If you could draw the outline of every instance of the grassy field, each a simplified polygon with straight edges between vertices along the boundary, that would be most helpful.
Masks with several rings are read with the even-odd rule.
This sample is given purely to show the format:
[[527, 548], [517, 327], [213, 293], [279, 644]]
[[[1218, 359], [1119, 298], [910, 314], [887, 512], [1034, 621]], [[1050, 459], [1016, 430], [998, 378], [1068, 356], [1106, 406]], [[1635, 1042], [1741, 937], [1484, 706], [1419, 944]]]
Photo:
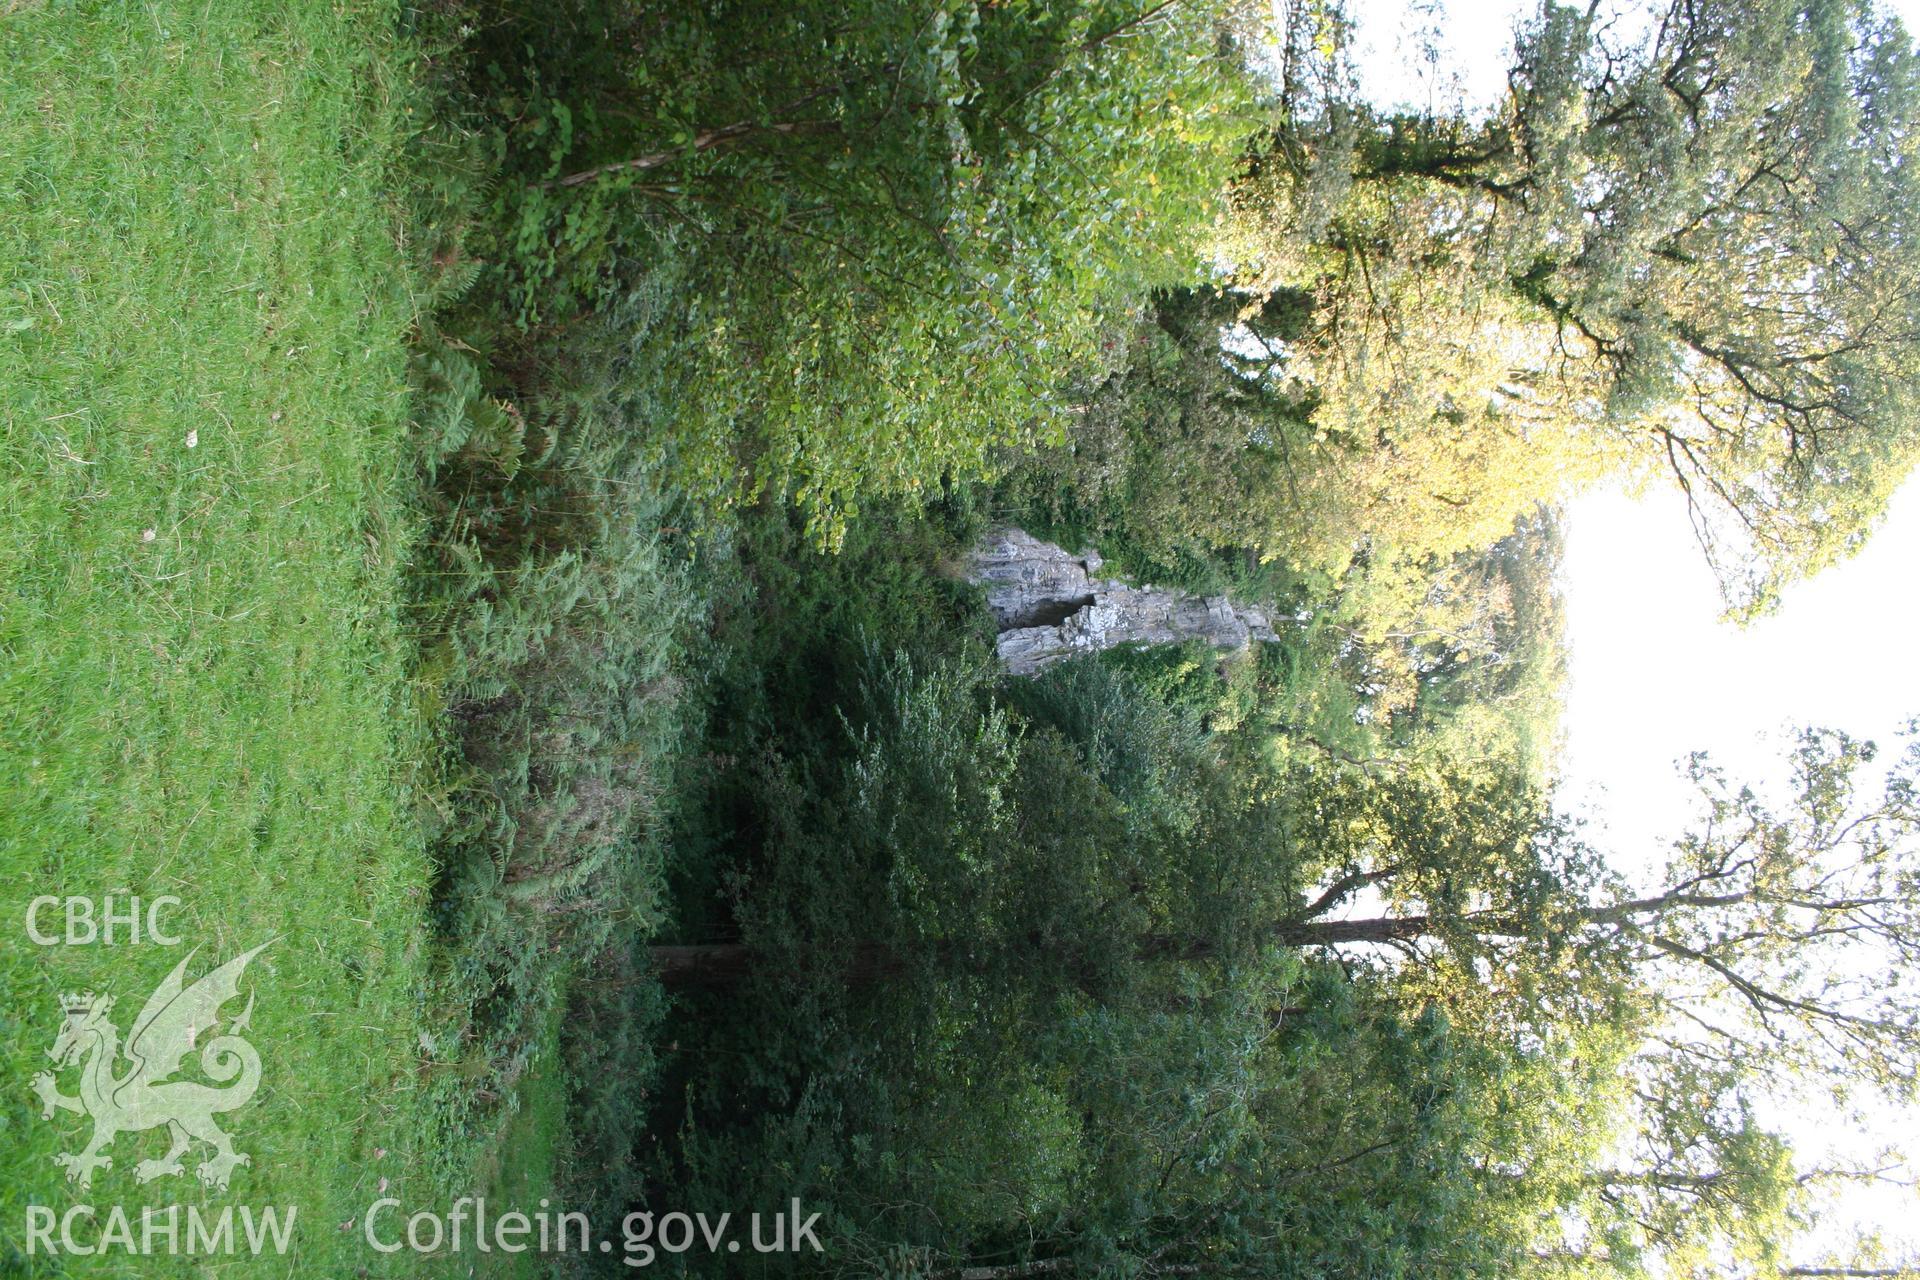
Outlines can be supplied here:
[[[477, 1165], [469, 1188], [497, 1211], [508, 1206], [530, 1212], [542, 1198], [552, 1194], [556, 1162], [566, 1139], [566, 1088], [555, 1042], [557, 1028], [550, 1023], [540, 1049], [529, 1064], [516, 1089], [518, 1106]], [[531, 1280], [552, 1273], [551, 1261], [534, 1250], [512, 1255], [495, 1254], [454, 1260], [451, 1273], [484, 1275], [501, 1280]]]
[[[420, 1032], [426, 993], [428, 863], [408, 798], [423, 739], [407, 683], [396, 574], [406, 550], [406, 345], [413, 289], [391, 177], [407, 119], [405, 62], [386, 6], [270, 4], [78, 6], [24, 2], [0, 13], [0, 507], [0, 1225], [0, 1273], [348, 1275], [411, 1265], [374, 1255], [350, 1227], [381, 1187], [419, 1192]], [[84, 1144], [89, 1121], [63, 1112], [45, 1121], [28, 1085], [59, 1029], [61, 992], [110, 991], [123, 1035], [148, 994], [194, 945], [190, 976], [271, 938], [241, 986], [257, 996], [250, 1035], [266, 1066], [257, 1096], [228, 1126], [251, 1160], [223, 1196], [185, 1174], [136, 1187], [132, 1166], [165, 1148], [161, 1132], [121, 1135], [89, 1193], [70, 1187], [51, 1157]], [[27, 1206], [296, 1205], [298, 1259], [22, 1258]], [[180, 897], [167, 921], [182, 946], [33, 946], [24, 928], [28, 900], [37, 895]]]

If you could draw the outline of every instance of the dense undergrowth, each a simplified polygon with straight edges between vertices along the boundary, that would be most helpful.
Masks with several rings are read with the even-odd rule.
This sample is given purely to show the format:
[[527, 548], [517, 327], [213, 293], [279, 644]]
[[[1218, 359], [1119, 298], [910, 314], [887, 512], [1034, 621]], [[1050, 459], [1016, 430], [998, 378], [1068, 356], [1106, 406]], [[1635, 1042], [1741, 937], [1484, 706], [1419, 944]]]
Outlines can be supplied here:
[[[418, 679], [446, 731], [428, 799], [439, 965], [429, 1078], [448, 1179], [540, 1126], [538, 1185], [605, 1222], [631, 1211], [819, 1212], [830, 1256], [666, 1254], [654, 1264], [677, 1274], [1406, 1276], [1610, 1272], [1766, 1252], [1802, 1204], [1783, 1144], [1755, 1120], [1745, 1048], [1710, 1066], [1644, 1048], [1679, 1006], [1647, 972], [1676, 956], [1728, 973], [1762, 931], [1675, 914], [1689, 896], [1630, 900], [1550, 803], [1561, 670], [1555, 500], [1656, 441], [1691, 496], [1713, 493], [1771, 547], [1730, 590], [1749, 605], [1867, 516], [1762, 430], [1686, 437], [1667, 378], [1691, 369], [1693, 403], [1793, 429], [1865, 432], [1855, 459], [1905, 456], [1892, 393], [1863, 408], [1806, 370], [1833, 352], [1760, 365], [1739, 308], [1675, 317], [1634, 292], [1674, 262], [1712, 262], [1712, 173], [1688, 169], [1706, 211], [1663, 231], [1639, 207], [1592, 219], [1579, 255], [1570, 196], [1698, 140], [1648, 143], [1607, 116], [1569, 143], [1570, 18], [1543, 16], [1509, 112], [1486, 123], [1380, 118], [1326, 100], [1339, 77], [1261, 78], [1337, 60], [1344, 26], [1301, 10], [1276, 53], [1235, 6], [582, 3], [438, 16], [437, 113], [420, 146], [431, 292], [413, 358], [424, 530], [408, 582]], [[1117, 573], [1260, 604], [1279, 638], [1242, 655], [1191, 647], [1112, 652], [1018, 682], [1002, 677], [967, 550], [1002, 521], [1101, 550]], [[1809, 744], [1807, 814], [1774, 823], [1784, 845], [1817, 850], [1856, 749]], [[1859, 388], [1879, 388], [1892, 337], [1869, 307], [1834, 320], [1859, 326]], [[1758, 74], [1735, 105], [1771, 121], [1811, 83]], [[1683, 850], [1676, 876], [1728, 877], [1713, 830]], [[1733, 1186], [1742, 1192], [1690, 1224], [1685, 1187]], [[1568, 1223], [1605, 1249], [1556, 1269]], [[1597, 1169], [1623, 1142], [1653, 1171]], [[569, 1257], [561, 1271], [620, 1270], [621, 1258]], [[1690, 1122], [1656, 1100], [1702, 1098]]]
[[[433, 692], [446, 735], [428, 823], [439, 866], [434, 915], [442, 966], [436, 1054], [453, 1067], [435, 1101], [453, 1181], [518, 1103], [514, 1089], [534, 1056], [554, 1051], [555, 1028], [566, 1026], [560, 1071], [599, 1090], [619, 1076], [587, 1065], [608, 1054], [632, 1062], [644, 1057], [644, 1018], [630, 1017], [629, 996], [567, 1002], [567, 991], [634, 986], [634, 946], [662, 916], [660, 821], [683, 719], [676, 659], [700, 609], [688, 579], [692, 557], [643, 440], [607, 401], [617, 380], [614, 333], [644, 333], [644, 319], [622, 311], [560, 349], [499, 321], [499, 276], [465, 256], [487, 171], [453, 166], [441, 194], [443, 298], [418, 329], [413, 375], [420, 425], [426, 534], [411, 569], [410, 619], [420, 645], [416, 679]], [[616, 1134], [618, 1123], [578, 1131]]]
[[[825, 1215], [837, 1271], [924, 1272], [958, 1260], [1070, 1255], [1092, 1269], [1259, 1251], [1264, 1232], [1328, 1220], [1299, 1238], [1300, 1266], [1344, 1266], [1380, 1247], [1335, 1207], [1366, 1192], [1369, 1164], [1301, 1199], [1318, 1127], [1400, 1133], [1435, 1089], [1468, 1088], [1440, 1022], [1368, 1011], [1338, 973], [1271, 947], [1261, 931], [1329, 861], [1310, 839], [1317, 771], [1393, 757], [1472, 703], [1445, 685], [1504, 664], [1544, 688], [1552, 599], [1532, 555], [1527, 635], [1436, 665], [1355, 633], [1351, 583], [1216, 541], [1138, 535], [1171, 519], [1140, 493], [1085, 497], [1086, 430], [1145, 419], [1129, 448], [1144, 460], [1167, 402], [1128, 389], [1153, 347], [1147, 291], [1194, 276], [1168, 227], [1194, 223], [1221, 140], [1199, 127], [1141, 131], [1143, 95], [1198, 95], [1200, 31], [1107, 49], [1122, 12], [1094, 4], [998, 49], [993, 11], [907, 28], [798, 7], [742, 30], [727, 11], [576, 7], [496, 18], [447, 47], [434, 260], [441, 284], [415, 360], [429, 527], [413, 576], [422, 673], [451, 726], [434, 838], [449, 1017], [438, 1051], [456, 1066], [437, 1095], [452, 1152], [525, 1138], [516, 1086], [556, 1033], [567, 1102], [549, 1173], [560, 1197], [606, 1221], [644, 1204], [774, 1211], [796, 1196]], [[966, 551], [990, 525], [1007, 519], [1106, 549], [1122, 572], [1259, 601], [1288, 621], [1281, 642], [1226, 662], [1202, 648], [1116, 653], [1025, 687], [1000, 688]], [[648, 945], [750, 947], [756, 968], [738, 987], [663, 986]], [[1373, 1042], [1408, 1077], [1364, 1098], [1326, 1074], [1326, 1055]], [[1408, 1183], [1408, 1231], [1432, 1230], [1484, 1188]], [[1304, 1117], [1250, 1181], [1232, 1170], [1275, 1108]], [[1046, 238], [1099, 188], [1092, 241]], [[1544, 703], [1496, 712], [1500, 753]], [[699, 125], [757, 119], [736, 147]], [[1088, 118], [1043, 139], [1073, 93]], [[646, 164], [564, 185], [626, 155]], [[809, 1270], [811, 1259], [754, 1258], [759, 1268]], [[679, 159], [653, 156], [652, 136], [678, 139]], [[781, 104], [807, 101], [803, 130]], [[972, 76], [972, 97], [937, 87]]]
[[[1064, 404], [1065, 370], [1088, 363], [1128, 295], [1190, 269], [1196, 247], [1164, 235], [1171, 210], [1191, 220], [1220, 185], [1193, 157], [1220, 164], [1238, 127], [1212, 89], [1205, 24], [1167, 40], [1119, 42], [1121, 14], [1096, 7], [1025, 28], [1018, 47], [993, 40], [1003, 19], [989, 11], [845, 21], [836, 6], [745, 12], [581, 5], [427, 24], [440, 49], [438, 126], [422, 140], [423, 233], [437, 281], [414, 361], [428, 528], [411, 579], [422, 683], [435, 691], [450, 729], [432, 836], [442, 867], [437, 916], [447, 956], [446, 1111], [454, 1125], [484, 1128], [511, 1091], [571, 977], [627, 970], [663, 912], [660, 820], [677, 749], [713, 711], [684, 692], [743, 662], [791, 663], [793, 654], [723, 652], [697, 639], [707, 610], [768, 608], [778, 583], [834, 563], [818, 549], [882, 536], [854, 519], [861, 503], [906, 501], [892, 563], [904, 567], [929, 548], [911, 515], [914, 496], [985, 473], [994, 442], [1032, 438]], [[1101, 181], [1101, 164], [1152, 173], [1126, 186], [1151, 206], [1116, 210], [1095, 233], [1039, 238]], [[664, 135], [686, 150], [664, 188], [634, 169], [563, 182]], [[699, 122], [761, 118], [783, 147], [705, 145]], [[1179, 138], [1130, 130], [1146, 89], [1185, 102]], [[737, 523], [771, 531], [791, 504], [803, 517], [778, 554], [736, 554]], [[789, 676], [829, 716], [839, 653], [819, 652]], [[897, 627], [928, 625], [907, 601], [873, 619], [875, 644]], [[606, 1076], [581, 1068], [582, 1108], [595, 1110]], [[805, 123], [777, 118], [791, 95], [808, 102]], [[644, 37], [641, 59], [610, 54]]]

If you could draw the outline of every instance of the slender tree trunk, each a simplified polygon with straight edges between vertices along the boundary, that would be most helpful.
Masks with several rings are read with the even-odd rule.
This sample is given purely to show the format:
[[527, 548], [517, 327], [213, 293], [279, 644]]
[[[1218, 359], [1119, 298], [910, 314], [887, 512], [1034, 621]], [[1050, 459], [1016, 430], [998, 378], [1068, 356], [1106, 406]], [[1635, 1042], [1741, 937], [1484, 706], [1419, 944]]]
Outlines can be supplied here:
[[[1434, 934], [1443, 923], [1431, 915], [1324, 920], [1308, 917], [1279, 921], [1270, 927], [1268, 937], [1282, 945], [1295, 947], [1408, 942]], [[665, 982], [692, 985], [719, 985], [737, 981], [755, 970], [758, 953], [745, 943], [657, 946], [650, 949], [656, 970]], [[1722, 906], [1748, 900], [1749, 894], [1709, 895], [1672, 893], [1602, 906], [1593, 906], [1571, 914], [1573, 919], [1585, 924], [1613, 924], [1658, 914], [1677, 906]], [[853, 945], [846, 973], [848, 982], [858, 983], [901, 971], [910, 955], [886, 943], [862, 942]], [[1216, 953], [1210, 940], [1178, 935], [1152, 934], [1138, 940], [1137, 953], [1141, 959], [1200, 960]], [[1532, 930], [1528, 922], [1510, 917], [1490, 916], [1460, 920], [1459, 927], [1486, 937], [1524, 937]], [[939, 958], [961, 962], [969, 957], [956, 942], [925, 944], [947, 954]]]
[[[687, 986], [719, 986], [735, 984], [765, 967], [768, 956], [744, 942], [655, 946], [648, 949], [656, 973], [665, 984]], [[896, 948], [876, 941], [853, 944], [843, 970], [849, 985], [860, 985], [900, 972], [908, 958]]]
[[654, 969], [663, 981], [672, 984], [699, 985], [719, 985], [735, 983], [753, 972], [755, 953], [751, 948], [739, 943], [655, 946], [648, 949]]
[[[656, 973], [667, 984], [693, 987], [734, 985], [768, 963], [768, 957], [747, 943], [658, 945], [648, 949]], [[1431, 933], [1435, 922], [1424, 916], [1358, 920], [1290, 921], [1274, 925], [1270, 935], [1283, 945], [1302, 946], [1405, 941]], [[882, 942], [860, 942], [851, 946], [844, 965], [844, 980], [854, 986], [900, 972], [915, 953]], [[1137, 953], [1141, 959], [1202, 960], [1216, 953], [1210, 940], [1174, 935], [1148, 935], [1138, 940]], [[956, 942], [922, 944], [917, 953], [937, 952], [934, 958], [942, 963], [967, 964], [973, 958]], [[831, 952], [821, 947], [819, 954], [824, 961]]]

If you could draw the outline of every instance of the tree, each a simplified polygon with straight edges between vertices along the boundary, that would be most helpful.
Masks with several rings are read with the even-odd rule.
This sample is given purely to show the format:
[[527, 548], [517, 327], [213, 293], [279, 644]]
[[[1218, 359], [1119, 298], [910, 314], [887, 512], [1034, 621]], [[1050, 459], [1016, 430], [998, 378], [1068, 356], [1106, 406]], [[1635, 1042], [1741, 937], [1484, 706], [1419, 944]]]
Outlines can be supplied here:
[[[1731, 1256], [1779, 1272], [1816, 1184], [1869, 1171], [1802, 1167], [1754, 1111], [1762, 1098], [1815, 1094], [1840, 1103], [1913, 1097], [1920, 1044], [1914, 1000], [1920, 821], [1913, 785], [1920, 749], [1910, 750], [1875, 797], [1860, 788], [1874, 751], [1837, 734], [1807, 733], [1795, 755], [1793, 794], [1778, 807], [1695, 761], [1704, 811], [1656, 890], [1635, 890], [1610, 875], [1519, 773], [1422, 765], [1385, 772], [1302, 770], [1280, 805], [1214, 788], [1196, 820], [1150, 840], [1142, 827], [1118, 876], [1094, 870], [1128, 822], [1066, 759], [1027, 753], [1008, 781], [1015, 862], [1078, 851], [1041, 878], [1039, 896], [999, 896], [977, 879], [963, 909], [972, 933], [933, 932], [853, 948], [856, 974], [921, 973], [1029, 983], [1046, 974], [1111, 1011], [1165, 990], [1171, 975], [1253, 965], [1266, 947], [1335, 953], [1385, 1016], [1442, 1018], [1453, 1055], [1494, 1055], [1454, 1088], [1487, 1097], [1458, 1116], [1472, 1131], [1452, 1153], [1480, 1197], [1505, 1197], [1504, 1230], [1552, 1256], [1533, 1259], [1544, 1274], [1636, 1273], [1653, 1258], [1672, 1274], [1709, 1273]], [[736, 980], [753, 966], [751, 947], [663, 951], [671, 966], [703, 958]], [[1309, 1134], [1297, 1104], [1290, 1120], [1248, 1131], [1330, 1152], [1347, 1139]], [[1235, 1219], [1294, 1210], [1243, 1199], [1276, 1192], [1251, 1166], [1242, 1166]], [[1323, 878], [1286, 910], [1270, 890], [1289, 859]], [[1385, 1134], [1352, 1143], [1358, 1176], [1385, 1177], [1393, 1162], [1368, 1163]], [[1163, 894], [1174, 885], [1208, 886], [1190, 908]], [[1578, 1107], [1544, 1080], [1581, 1081]], [[896, 776], [884, 794], [914, 804]]]
[[[1861, 794], [1874, 750], [1841, 735], [1808, 732], [1794, 755], [1792, 795], [1777, 808], [1696, 759], [1691, 770], [1702, 797], [1700, 826], [1677, 845], [1661, 888], [1640, 893], [1593, 873], [1571, 830], [1527, 824], [1524, 803], [1503, 823], [1467, 814], [1471, 829], [1436, 840], [1433, 802], [1410, 794], [1376, 801], [1378, 818], [1323, 892], [1275, 931], [1292, 944], [1392, 949], [1413, 999], [1447, 998], [1462, 1017], [1515, 1017], [1487, 1006], [1490, 998], [1520, 1001], [1517, 1017], [1591, 1017], [1607, 992], [1628, 1001], [1623, 1014], [1644, 1038], [1620, 1070], [1632, 1086], [1622, 1144], [1586, 1175], [1567, 1206], [1590, 1243], [1575, 1255], [1599, 1273], [1629, 1267], [1641, 1255], [1658, 1256], [1670, 1274], [1718, 1274], [1731, 1255], [1769, 1274], [1792, 1274], [1789, 1246], [1819, 1185], [1896, 1172], [1904, 1156], [1867, 1168], [1805, 1168], [1754, 1116], [1761, 1098], [1811, 1098], [1826, 1106], [1912, 1099], [1920, 1060], [1920, 1011], [1909, 993], [1920, 954], [1915, 887], [1920, 874], [1920, 814], [1913, 787], [1920, 747], [1910, 747], [1876, 796]], [[1397, 911], [1337, 919], [1366, 887]], [[1525, 869], [1504, 878], [1474, 872], [1474, 864]], [[1477, 889], [1464, 897], [1449, 891], [1456, 879]]]
[[[1910, 377], [1920, 333], [1920, 239], [1913, 236], [1916, 61], [1901, 26], [1850, 0], [1675, 0], [1638, 43], [1588, 11], [1550, 5], [1519, 35], [1507, 96], [1489, 119], [1381, 115], [1351, 100], [1337, 67], [1306, 75], [1296, 68], [1324, 56], [1297, 46], [1277, 125], [1253, 156], [1239, 197], [1247, 228], [1235, 243], [1254, 300], [1275, 286], [1314, 291], [1313, 334], [1285, 350], [1277, 368], [1318, 388], [1326, 430], [1379, 419], [1383, 445], [1399, 453], [1465, 412], [1507, 438], [1534, 436], [1550, 456], [1573, 444], [1604, 457], [1623, 450], [1666, 472], [1690, 499], [1701, 541], [1738, 612], [1765, 608], [1782, 584], [1858, 548], [1920, 450]], [[1338, 15], [1324, 24], [1337, 48]]]
[[[1507, 535], [1569, 476], [1599, 474], [1602, 462], [1571, 421], [1532, 406], [1488, 408], [1510, 376], [1509, 336], [1488, 307], [1448, 293], [1434, 264], [1411, 252], [1398, 268], [1421, 297], [1402, 297], [1384, 327], [1395, 335], [1392, 352], [1374, 360], [1360, 337], [1342, 332], [1314, 291], [1285, 285], [1264, 292], [1209, 287], [1162, 290], [1128, 346], [1123, 366], [1091, 390], [1065, 441], [1020, 466], [1029, 473], [1015, 491], [1051, 516], [1082, 526], [1105, 547], [1167, 561], [1183, 546], [1245, 548], [1254, 558], [1340, 581], [1355, 566], [1366, 570], [1376, 595], [1418, 596], [1440, 562], [1479, 552]], [[1393, 220], [1417, 227], [1421, 215], [1402, 209]]]
[[[1920, 1013], [1902, 989], [1920, 962], [1920, 843], [1913, 782], [1920, 751], [1911, 747], [1877, 799], [1862, 803], [1854, 793], [1874, 749], [1839, 734], [1808, 732], [1795, 755], [1793, 803], [1777, 812], [1748, 787], [1735, 788], [1699, 758], [1691, 768], [1704, 804], [1704, 823], [1677, 846], [1664, 886], [1651, 893], [1630, 893], [1615, 884], [1590, 895], [1541, 892], [1578, 882], [1578, 869], [1592, 864], [1564, 827], [1484, 823], [1436, 842], [1425, 804], [1391, 804], [1382, 815], [1386, 838], [1352, 851], [1352, 863], [1302, 913], [1275, 928], [1294, 944], [1411, 946], [1431, 939], [1461, 952], [1544, 937], [1646, 976], [1661, 1012], [1701, 1034], [1702, 1052], [1729, 1055], [1779, 1081], [1817, 1080], [1840, 1096], [1856, 1085], [1912, 1096], [1920, 1063]], [[1407, 910], [1363, 918], [1333, 918], [1362, 887], [1373, 887]]]
[[623, 363], [608, 412], [645, 430], [683, 488], [731, 504], [768, 492], [798, 502], [823, 544], [836, 544], [863, 498], [910, 498], [987, 470], [991, 449], [1056, 429], [1066, 382], [1098, 364], [1105, 332], [1149, 289], [1192, 277], [1250, 116], [1242, 55], [1222, 35], [1222, 2], [1092, 0], [1062, 5], [935, 0], [918, 3], [580, 3], [483, 30], [475, 56], [505, 117], [500, 215], [514, 275], [507, 283], [525, 324], [554, 324], [595, 311], [645, 357]]

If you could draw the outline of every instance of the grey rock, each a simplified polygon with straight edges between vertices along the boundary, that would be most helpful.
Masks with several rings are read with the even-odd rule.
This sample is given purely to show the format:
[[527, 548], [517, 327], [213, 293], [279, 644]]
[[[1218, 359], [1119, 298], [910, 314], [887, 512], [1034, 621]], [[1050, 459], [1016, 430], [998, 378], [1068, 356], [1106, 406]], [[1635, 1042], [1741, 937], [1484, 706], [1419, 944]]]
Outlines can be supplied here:
[[1264, 613], [1234, 604], [1225, 596], [1210, 597], [1098, 577], [1103, 561], [1092, 551], [1076, 555], [1014, 527], [991, 533], [971, 557], [971, 577], [986, 586], [989, 606], [999, 627], [997, 652], [1011, 674], [1030, 675], [1065, 657], [1125, 645], [1155, 645], [1200, 640], [1222, 650], [1242, 650], [1255, 640], [1269, 641], [1278, 638]]

